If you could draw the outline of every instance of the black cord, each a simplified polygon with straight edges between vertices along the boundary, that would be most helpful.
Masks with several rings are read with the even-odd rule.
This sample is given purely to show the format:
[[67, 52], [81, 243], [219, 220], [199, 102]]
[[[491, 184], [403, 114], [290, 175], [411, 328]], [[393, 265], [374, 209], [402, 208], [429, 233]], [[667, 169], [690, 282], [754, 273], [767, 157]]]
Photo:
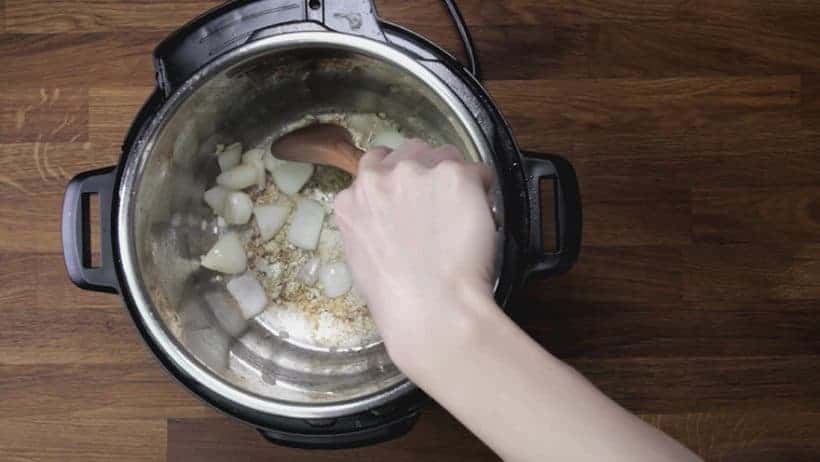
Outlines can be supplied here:
[[471, 36], [462, 16], [454, 0], [444, 0], [444, 3], [447, 8], [456, 28], [462, 42], [467, 58], [470, 73], [478, 80], [481, 80], [481, 74], [478, 60]]

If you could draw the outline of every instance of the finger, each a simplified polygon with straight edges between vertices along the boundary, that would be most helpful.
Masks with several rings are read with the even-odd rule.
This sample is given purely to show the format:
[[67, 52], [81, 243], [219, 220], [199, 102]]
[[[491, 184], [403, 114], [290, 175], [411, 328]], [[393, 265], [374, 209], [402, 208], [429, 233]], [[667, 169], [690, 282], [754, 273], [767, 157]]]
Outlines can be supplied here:
[[389, 148], [380, 147], [376, 147], [363, 154], [359, 161], [359, 165], [358, 166], [359, 170], [368, 169], [374, 169], [382, 165], [390, 152]]
[[463, 161], [464, 157], [462, 153], [454, 145], [446, 145], [434, 149], [426, 150], [419, 152], [413, 159], [425, 166], [432, 167], [443, 161], [451, 160], [456, 161]]
[[390, 168], [394, 166], [403, 160], [415, 158], [419, 153], [430, 149], [430, 146], [425, 142], [419, 139], [410, 139], [403, 144], [387, 156], [384, 160], [383, 166]]
[[353, 212], [354, 207], [353, 203], [354, 199], [354, 191], [350, 188], [340, 191], [336, 196], [334, 200], [334, 213], [337, 218], [346, 219], [349, 213]]

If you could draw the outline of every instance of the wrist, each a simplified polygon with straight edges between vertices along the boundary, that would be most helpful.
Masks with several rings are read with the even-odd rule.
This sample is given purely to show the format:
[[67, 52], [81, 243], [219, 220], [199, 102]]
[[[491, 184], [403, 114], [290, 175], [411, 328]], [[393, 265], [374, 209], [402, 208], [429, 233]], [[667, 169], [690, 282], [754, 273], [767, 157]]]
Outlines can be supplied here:
[[437, 297], [432, 301], [426, 297], [421, 297], [398, 308], [428, 314], [420, 316], [418, 324], [405, 326], [385, 333], [384, 338], [389, 353], [395, 364], [412, 380], [421, 385], [431, 377], [441, 375], [453, 361], [466, 356], [476, 349], [492, 335], [494, 327], [506, 317], [494, 301], [491, 288], [484, 284], [462, 281], [451, 286], [446, 297]]

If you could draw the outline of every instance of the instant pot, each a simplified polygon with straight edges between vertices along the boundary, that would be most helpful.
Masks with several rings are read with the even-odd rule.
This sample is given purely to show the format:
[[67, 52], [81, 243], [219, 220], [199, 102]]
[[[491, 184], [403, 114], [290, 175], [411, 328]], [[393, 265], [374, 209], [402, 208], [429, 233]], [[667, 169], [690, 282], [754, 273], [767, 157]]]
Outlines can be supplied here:
[[[576, 176], [570, 163], [559, 156], [521, 152], [503, 117], [477, 79], [478, 67], [467, 31], [454, 4], [446, 2], [465, 44], [470, 64], [466, 68], [438, 46], [408, 30], [379, 18], [370, 0], [258, 0], [227, 3], [190, 22], [160, 44], [154, 54], [157, 86], [126, 134], [120, 165], [79, 175], [69, 183], [64, 199], [62, 229], [65, 262], [71, 280], [82, 289], [120, 293], [143, 339], [176, 380], [216, 408], [259, 429], [267, 439], [283, 445], [308, 448], [359, 447], [394, 438], [411, 430], [428, 398], [395, 368], [380, 341], [352, 348], [312, 348], [271, 333], [263, 319], [255, 319], [240, 328], [226, 326], [222, 308], [233, 303], [222, 279], [199, 265], [199, 259], [216, 240], [215, 218], [201, 197], [218, 173], [213, 149], [228, 136], [250, 146], [286, 132], [295, 122], [315, 115], [377, 113], [395, 122], [409, 136], [431, 137], [458, 147], [469, 159], [491, 165], [499, 179], [491, 198], [498, 229], [496, 301], [504, 307], [511, 293], [528, 275], [552, 276], [568, 271], [578, 257], [581, 239], [581, 204]], [[554, 181], [555, 248], [545, 249], [542, 233], [540, 185], [543, 178]], [[101, 264], [90, 267], [89, 195], [100, 198]]]

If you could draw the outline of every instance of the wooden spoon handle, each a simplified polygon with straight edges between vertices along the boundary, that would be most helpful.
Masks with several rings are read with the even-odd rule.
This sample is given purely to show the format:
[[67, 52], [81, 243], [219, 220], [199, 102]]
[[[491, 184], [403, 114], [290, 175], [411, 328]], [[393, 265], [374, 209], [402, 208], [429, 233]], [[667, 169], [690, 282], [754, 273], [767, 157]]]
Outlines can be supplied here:
[[271, 153], [277, 158], [284, 160], [329, 165], [345, 171], [355, 176], [358, 170], [358, 163], [364, 152], [354, 146], [350, 132], [342, 126], [330, 124], [316, 124], [292, 132], [282, 137], [271, 145]]

